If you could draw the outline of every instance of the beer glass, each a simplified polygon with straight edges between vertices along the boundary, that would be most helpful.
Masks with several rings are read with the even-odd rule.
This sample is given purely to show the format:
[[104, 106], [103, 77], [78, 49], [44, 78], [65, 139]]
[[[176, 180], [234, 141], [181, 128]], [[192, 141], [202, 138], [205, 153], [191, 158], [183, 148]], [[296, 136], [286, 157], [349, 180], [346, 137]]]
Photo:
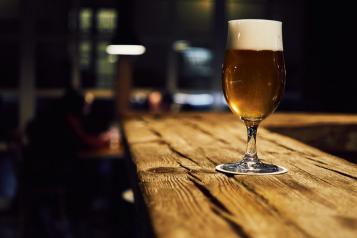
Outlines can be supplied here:
[[282, 34], [282, 22], [269, 20], [257, 19], [245, 19], [228, 21], [228, 32], [226, 49], [222, 73], [223, 87], [225, 98], [232, 112], [240, 117], [247, 129], [247, 135], [248, 139], [247, 143], [246, 152], [241, 161], [233, 163], [217, 165], [216, 169], [222, 172], [234, 174], [248, 174], [257, 175], [278, 174], [287, 172], [287, 169], [280, 166], [264, 163], [258, 158], [256, 147], [256, 135], [259, 124], [262, 120], [274, 112], [278, 105], [282, 96], [285, 84], [285, 69], [283, 53]]

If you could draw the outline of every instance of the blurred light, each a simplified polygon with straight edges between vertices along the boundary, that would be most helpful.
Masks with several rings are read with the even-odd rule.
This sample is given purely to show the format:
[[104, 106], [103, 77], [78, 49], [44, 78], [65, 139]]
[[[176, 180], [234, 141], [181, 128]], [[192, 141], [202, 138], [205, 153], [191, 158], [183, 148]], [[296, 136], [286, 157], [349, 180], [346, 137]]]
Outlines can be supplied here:
[[123, 200], [130, 203], [134, 203], [135, 201], [135, 199], [134, 194], [132, 189], [128, 189], [122, 192], [122, 196]]
[[91, 9], [89, 8], [82, 8], [81, 10], [80, 8], [79, 19], [79, 27], [82, 32], [88, 32], [90, 30], [92, 22], [93, 13]]
[[111, 33], [115, 30], [116, 26], [117, 18], [117, 12], [113, 9], [109, 9], [99, 9], [97, 12], [96, 18], [97, 28], [100, 32], [107, 32]]
[[106, 52], [111, 55], [142, 55], [146, 50], [144, 46], [142, 45], [110, 45], [106, 47]]
[[182, 40], [177, 40], [179, 41], [175, 41], [173, 44], [173, 49], [176, 51], [183, 51], [189, 48], [190, 45], [188, 41]]
[[141, 104], [145, 103], [145, 102], [147, 98], [148, 94], [147, 92], [137, 91], [136, 92], [135, 91], [130, 99], [131, 104], [132, 103], [136, 103]]
[[196, 47], [190, 47], [183, 52], [184, 56], [193, 64], [203, 64], [207, 62], [212, 58], [212, 54], [208, 49]]
[[228, 104], [223, 94], [221, 94], [221, 98], [220, 99], [221, 105], [228, 106]]
[[94, 101], [95, 97], [93, 93], [89, 92], [88, 91], [85, 95], [85, 102], [88, 104], [90, 104]]
[[150, 111], [154, 112], [158, 112], [160, 109], [160, 105], [162, 101], [162, 94], [160, 92], [156, 91], [152, 92], [148, 95], [149, 106]]
[[174, 102], [178, 104], [188, 104], [194, 106], [206, 106], [211, 105], [214, 101], [214, 99], [212, 95], [208, 94], [192, 94], [178, 93], [174, 95]]
[[217, 91], [213, 93], [214, 101], [215, 106], [218, 107], [226, 107], [228, 105], [224, 96], [222, 92], [219, 92]]
[[92, 50], [91, 46], [91, 42], [87, 40], [82, 40], [80, 43], [79, 49], [80, 59], [80, 65], [81, 69], [86, 69], [90, 67], [91, 57], [91, 50]]
[[155, 91], [151, 93], [150, 93], [148, 97], [149, 98], [149, 102], [153, 104], [159, 104], [161, 102], [162, 98], [162, 96], [160, 92]]
[[114, 63], [118, 60], [118, 56], [116, 55], [110, 54], [109, 56], [108, 54], [108, 59], [109, 63]]

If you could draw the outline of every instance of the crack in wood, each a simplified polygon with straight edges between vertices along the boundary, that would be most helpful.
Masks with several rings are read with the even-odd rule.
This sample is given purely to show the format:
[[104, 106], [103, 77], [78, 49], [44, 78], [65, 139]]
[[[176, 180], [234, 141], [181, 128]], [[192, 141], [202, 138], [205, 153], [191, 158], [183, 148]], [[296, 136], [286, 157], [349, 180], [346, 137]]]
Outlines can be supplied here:
[[153, 140], [140, 141], [134, 142], [130, 142], [131, 145], [146, 144], [154, 143], [161, 144], [165, 144], [165, 142], [161, 139], [151, 139]]
[[299, 226], [295, 223], [288, 219], [283, 216], [277, 208], [273, 205], [262, 195], [256, 191], [253, 187], [248, 184], [244, 182], [239, 180], [235, 177], [235, 181], [236, 181], [243, 186], [246, 190], [250, 192], [256, 197], [258, 202], [259, 202], [264, 206], [269, 208], [272, 213], [273, 214], [277, 216], [278, 218], [282, 219], [284, 223], [288, 225], [293, 227], [300, 232], [306, 237], [311, 237], [311, 235], [309, 234]]
[[226, 214], [222, 213], [222, 211], [214, 207], [213, 206], [212, 210], [214, 213], [226, 221], [227, 223], [235, 232], [237, 234], [241, 237], [244, 238], [250, 238], [251, 236], [247, 234], [247, 233], [243, 228], [241, 225], [234, 221], [228, 216]]
[[167, 143], [166, 143], [168, 147], [171, 151], [175, 153], [181, 157], [186, 159], [194, 163], [194, 164], [198, 165], [200, 164], [188, 156], [175, 149], [171, 144]]
[[319, 204], [323, 204], [323, 205], [332, 209], [336, 209], [336, 207], [334, 203], [317, 193], [312, 189], [303, 185], [300, 183], [291, 179], [289, 180], [281, 180], [281, 182], [290, 188], [291, 188], [292, 191], [296, 191], [298, 193], [304, 194], [308, 199], [317, 201]]
[[189, 172], [188, 173], [189, 177], [188, 178], [204, 195], [206, 197], [207, 197], [210, 202], [225, 212], [231, 215], [233, 215], [225, 205], [218, 199], [203, 185], [201, 180], [196, 176]]
[[154, 167], [156, 168], [151, 168], [146, 171], [147, 172], [162, 174], [179, 174], [186, 173], [186, 170], [182, 168], [174, 167]]
[[280, 217], [281, 215], [280, 213], [266, 198], [259, 193], [251, 186], [244, 182], [239, 180], [235, 177], [234, 176], [235, 181], [242, 185], [245, 189], [256, 196], [258, 201], [260, 201], [265, 207], [269, 207], [271, 211]]
[[306, 175], [313, 179], [321, 181], [328, 184], [332, 186], [335, 186], [329, 182], [314, 175], [299, 167], [293, 164], [290, 165], [294, 166], [297, 169], [302, 172]]
[[[309, 153], [298, 151], [284, 145], [277, 142], [277, 141], [266, 138], [264, 138], [264, 139], [273, 143], [289, 151], [296, 153], [306, 159], [311, 161], [325, 165], [329, 165], [327, 163], [317, 160], [313, 159], [314, 155], [313, 155]], [[325, 168], [324, 166], [320, 166], [316, 164], [313, 165], [323, 168]], [[352, 176], [355, 179], [357, 179], [357, 178], [356, 178]], [[338, 174], [338, 171], [334, 171], [337, 172]]]
[[247, 232], [242, 228], [242, 226], [230, 218], [228, 217], [231, 217], [235, 214], [232, 214], [226, 206], [207, 189], [204, 185], [202, 180], [198, 177], [192, 173], [193, 170], [184, 165], [180, 164], [180, 166], [188, 170], [188, 175], [189, 175], [188, 179], [195, 185], [210, 202], [211, 206], [211, 209], [214, 213], [225, 221], [226, 221], [228, 225], [232, 228], [234, 232], [243, 238], [249, 238], [252, 236], [249, 236]]
[[215, 174], [215, 172], [207, 169], [205, 169], [201, 167], [198, 168], [200, 169], [194, 169], [185, 165], [180, 162], [176, 162], [178, 163], [180, 167], [184, 168], [184, 169], [189, 171], [187, 172], [199, 172], [209, 174]]
[[327, 163], [317, 160], [313, 159], [309, 157], [305, 156], [305, 158], [311, 161], [326, 165], [329, 165]]
[[177, 162], [179, 165], [181, 167], [187, 170], [188, 170], [188, 172], [194, 171], [192, 169], [187, 166], [186, 166], [179, 162]]
[[151, 132], [155, 135], [162, 139], [163, 139], [162, 135], [157, 131], [152, 128], [148, 127]]
[[[204, 185], [201, 179], [193, 174], [189, 171], [188, 173], [189, 179], [216, 207], [212, 207], [213, 212], [214, 212], [228, 222], [229, 225], [236, 231], [237, 231], [240, 236], [245, 237], [249, 237], [249, 235], [244, 231], [240, 225], [231, 219], [229, 219], [227, 215], [222, 214], [222, 212], [230, 216], [234, 216], [233, 215], [222, 202], [213, 195]], [[282, 219], [284, 223], [288, 225], [293, 227], [304, 235], [304, 237], [310, 237], [312, 236], [296, 224], [290, 220], [284, 217], [277, 208], [270, 203], [265, 197], [260, 194], [253, 188], [249, 185], [241, 181], [234, 179], [237, 182], [243, 186], [246, 190], [254, 195], [261, 204], [269, 209], [274, 215], [280, 219]]]
[[[211, 208], [214, 213], [218, 215], [222, 218], [242, 237], [250, 237], [238, 223], [228, 217], [234, 216], [221, 201], [214, 196], [204, 185], [201, 179], [196, 176], [190, 172], [188, 172], [189, 178], [190, 181], [211, 201], [214, 206]], [[256, 192], [254, 188], [243, 182], [235, 180], [245, 188], [248, 192], [252, 193], [263, 206], [268, 208], [276, 217], [282, 220], [286, 224], [293, 227], [298, 231], [305, 237], [310, 237], [312, 236], [296, 224], [282, 215], [279, 210], [276, 209], [267, 199], [257, 192]]]
[[211, 162], [214, 166], [218, 165], [219, 164], [206, 155], [204, 155], [207, 160]]
[[336, 218], [340, 223], [341, 224], [345, 227], [351, 229], [357, 230], [357, 219], [355, 218], [343, 216], [335, 216]]
[[352, 179], [357, 180], [357, 177], [354, 176], [340, 171], [333, 169], [322, 166], [315, 164], [315, 166], [331, 171], [341, 175]]
[[243, 238], [250, 238], [250, 237], [246, 231], [245, 232], [242, 226], [233, 220], [228, 218], [229, 216], [233, 216], [235, 214], [232, 214], [226, 206], [218, 199], [205, 187], [200, 178], [199, 178], [190, 172], [188, 172], [189, 178], [189, 179], [202, 193], [210, 202], [211, 205], [212, 203], [211, 209], [214, 213], [225, 221], [226, 221], [229, 226], [234, 230], [236, 234]]
[[[229, 144], [230, 146], [230, 142], [221, 138], [218, 137], [206, 130], [200, 127], [194, 123], [190, 121], [184, 120], [183, 119], [183, 124], [184, 124], [203, 133], [221, 142], [225, 144]], [[240, 138], [237, 139], [245, 143], [247, 141], [245, 141]]]
[[[186, 166], [179, 164], [184, 168], [188, 170], [189, 180], [211, 201], [214, 206], [212, 206], [212, 211], [214, 212], [225, 220], [240, 236], [245, 237], [250, 237], [242, 228], [240, 225], [231, 219], [228, 218], [228, 216], [233, 216], [233, 215], [222, 202], [213, 195], [204, 185], [202, 180], [191, 172], [194, 171]], [[263, 206], [267, 207], [274, 215], [280, 219], [282, 219], [284, 223], [288, 225], [293, 227], [300, 232], [306, 237], [311, 237], [311, 235], [289, 219], [283, 218], [284, 217], [277, 208], [270, 203], [265, 197], [260, 194], [252, 187], [246, 183], [235, 179], [235, 181], [242, 185], [248, 192], [252, 193]]]
[[274, 140], [264, 137], [263, 136], [264, 140], [268, 141], [285, 149], [292, 152], [297, 153], [305, 157], [308, 156], [313, 156], [312, 154], [308, 153], [295, 150], [278, 142], [279, 141]]
[[162, 139], [162, 143], [168, 146], [169, 149], [174, 153], [180, 156], [181, 157], [186, 159], [198, 165], [199, 165], [196, 161], [192, 159], [188, 156], [182, 153], [176, 149], [168, 142], [164, 140], [162, 134], [154, 129], [150, 127], [148, 127], [149, 130], [160, 138]]

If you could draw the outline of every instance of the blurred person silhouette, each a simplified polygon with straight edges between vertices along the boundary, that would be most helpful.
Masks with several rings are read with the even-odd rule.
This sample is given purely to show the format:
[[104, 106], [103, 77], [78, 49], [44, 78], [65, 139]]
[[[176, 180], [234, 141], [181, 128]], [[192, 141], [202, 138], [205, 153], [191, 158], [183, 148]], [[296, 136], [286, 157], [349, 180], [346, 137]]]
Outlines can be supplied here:
[[149, 111], [154, 114], [164, 113], [166, 112], [170, 112], [173, 103], [173, 99], [171, 94], [169, 92], [165, 91], [154, 91], [150, 92], [147, 98], [147, 102]]
[[84, 116], [89, 110], [89, 106], [85, 101], [83, 96], [78, 92], [70, 88], [60, 100], [56, 102], [46, 110], [38, 114], [35, 119], [30, 122], [26, 131], [28, 143], [28, 148], [30, 167], [35, 170], [41, 170], [44, 165], [45, 169], [41, 172], [49, 173], [54, 180], [59, 179], [66, 173], [73, 169], [73, 163], [77, 156], [78, 151], [82, 148], [99, 148], [108, 146], [109, 140], [109, 134], [105, 133], [98, 136], [87, 133], [84, 126]]
[[77, 157], [78, 151], [84, 148], [99, 148], [109, 146], [109, 134], [95, 135], [89, 134], [84, 127], [85, 114], [88, 113], [90, 105], [86, 103], [84, 97], [77, 91], [72, 89], [68, 89], [62, 98], [55, 102], [48, 108], [36, 116], [28, 125], [26, 130], [27, 140], [28, 141], [25, 154], [24, 167], [24, 181], [29, 190], [36, 191], [40, 198], [35, 198], [38, 210], [34, 212], [34, 216], [43, 216], [38, 219], [40, 228], [43, 224], [41, 222], [46, 224], [45, 233], [49, 234], [54, 232], [65, 237], [68, 232], [68, 225], [64, 224], [68, 221], [67, 215], [76, 219], [84, 214], [87, 208], [79, 189], [85, 182], [81, 172], [81, 168]]

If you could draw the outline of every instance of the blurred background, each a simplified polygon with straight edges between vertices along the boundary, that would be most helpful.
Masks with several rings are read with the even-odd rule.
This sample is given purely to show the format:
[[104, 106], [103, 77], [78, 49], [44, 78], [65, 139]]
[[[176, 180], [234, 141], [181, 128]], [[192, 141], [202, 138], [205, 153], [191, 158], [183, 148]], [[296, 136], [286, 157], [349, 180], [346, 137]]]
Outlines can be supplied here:
[[[132, 199], [122, 196], [129, 186], [120, 151], [98, 153], [90, 151], [101, 149], [103, 144], [112, 145], [119, 139], [117, 123], [124, 112], [132, 110], [142, 112], [174, 111], [228, 111], [222, 94], [220, 72], [224, 54], [227, 20], [247, 18], [263, 18], [283, 21], [284, 52], [287, 72], [287, 84], [284, 98], [277, 111], [330, 112], [356, 113], [356, 45], [353, 7], [349, 6], [348, 1], [335, 2], [298, 0], [58, 0], [0, 0], [0, 229], [0, 237], [133, 237], [131, 224], [125, 225], [131, 219]], [[83, 182], [77, 186], [82, 188], [85, 195], [78, 201], [79, 194], [72, 194], [75, 200], [68, 202], [68, 191], [72, 191], [65, 180], [43, 184], [33, 181], [26, 184], [22, 180], [31, 181], [25, 176], [37, 177], [42, 181], [50, 175], [29, 168], [24, 161], [50, 157], [67, 138], [76, 139], [76, 147], [69, 149], [63, 156], [73, 157], [79, 163], [63, 165], [60, 177], [67, 171], [70, 178]], [[108, 45], [117, 45], [122, 42], [144, 46], [146, 51], [128, 55], [109, 50]], [[65, 201], [75, 205], [87, 203], [77, 214], [58, 215], [68, 206], [61, 203]], [[77, 102], [81, 104], [81, 115], [62, 109], [67, 106]], [[39, 143], [43, 146], [49, 141], [48, 150], [39, 152], [34, 144]], [[65, 128], [71, 136], [57, 136], [63, 132], [52, 128]], [[31, 197], [26, 191], [37, 191], [38, 197]], [[77, 170], [68, 172], [66, 165]], [[44, 159], [33, 163], [45, 164]], [[88, 104], [92, 109], [82, 111]], [[91, 187], [82, 186], [90, 181]], [[52, 171], [44, 166], [45, 171]]]

